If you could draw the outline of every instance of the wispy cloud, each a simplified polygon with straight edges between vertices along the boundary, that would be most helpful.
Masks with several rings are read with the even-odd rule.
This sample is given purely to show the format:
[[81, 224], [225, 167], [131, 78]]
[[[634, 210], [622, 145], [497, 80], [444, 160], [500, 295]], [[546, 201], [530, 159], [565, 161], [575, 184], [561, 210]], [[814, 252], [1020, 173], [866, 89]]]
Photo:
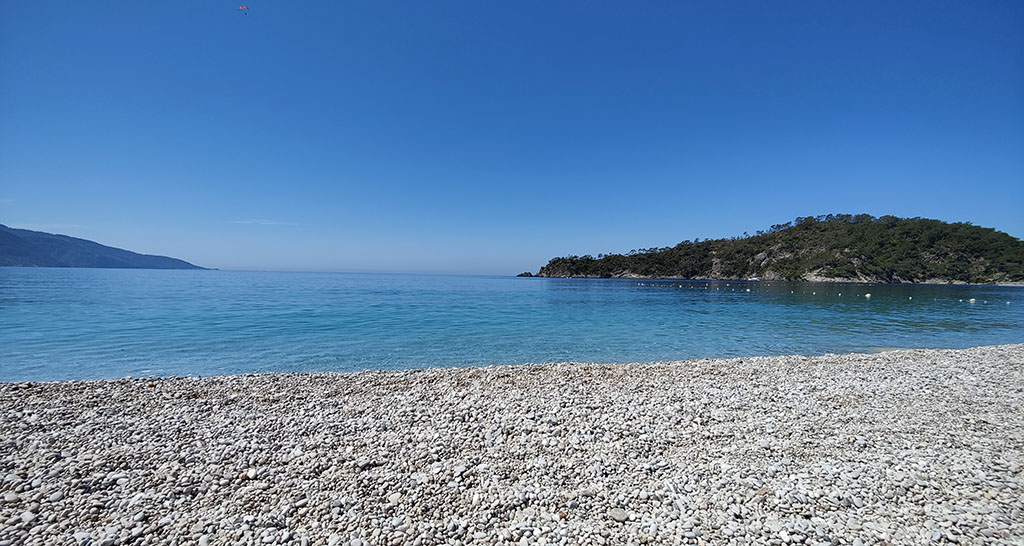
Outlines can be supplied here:
[[301, 224], [294, 222], [281, 221], [264, 219], [248, 219], [244, 220], [234, 220], [229, 223], [236, 224], [259, 225], [268, 226], [298, 226], [303, 224]]
[[15, 202], [15, 200], [11, 198], [0, 198], [0, 204], [10, 204]]

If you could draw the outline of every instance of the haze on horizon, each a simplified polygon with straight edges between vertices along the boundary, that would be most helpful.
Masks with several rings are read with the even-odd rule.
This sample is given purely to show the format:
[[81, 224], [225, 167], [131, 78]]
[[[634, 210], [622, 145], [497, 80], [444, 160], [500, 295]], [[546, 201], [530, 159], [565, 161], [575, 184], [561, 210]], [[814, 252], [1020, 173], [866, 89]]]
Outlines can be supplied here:
[[672, 245], [683, 239], [736, 236], [801, 216], [841, 212], [968, 221], [1024, 238], [1024, 6], [1019, 2], [821, 2], [703, 4], [586, 2], [489, 4], [475, 2], [256, 4], [242, 17], [235, 2], [94, 3], [10, 2], [0, 3], [0, 224], [71, 235], [139, 252], [167, 255], [216, 268], [507, 274], [536, 270], [554, 256]]

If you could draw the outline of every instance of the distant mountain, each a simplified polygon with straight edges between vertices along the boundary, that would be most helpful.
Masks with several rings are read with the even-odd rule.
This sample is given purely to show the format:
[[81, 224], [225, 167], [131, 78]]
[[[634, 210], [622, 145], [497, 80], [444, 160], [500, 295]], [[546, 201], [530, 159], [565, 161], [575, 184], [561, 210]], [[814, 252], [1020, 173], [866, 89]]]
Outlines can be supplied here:
[[542, 277], [667, 278], [736, 280], [754, 278], [766, 280], [849, 281], [896, 283], [1024, 283], [1024, 242], [1005, 233], [967, 223], [949, 223], [932, 219], [840, 214], [798, 218], [793, 222], [772, 226], [769, 230], [730, 239], [684, 241], [673, 247], [634, 250], [625, 255], [572, 256], [553, 259], [536, 274]]
[[163, 256], [146, 255], [103, 245], [87, 240], [62, 235], [12, 228], [0, 224], [0, 266], [53, 267], [122, 268], [161, 269], [205, 269], [182, 260]]

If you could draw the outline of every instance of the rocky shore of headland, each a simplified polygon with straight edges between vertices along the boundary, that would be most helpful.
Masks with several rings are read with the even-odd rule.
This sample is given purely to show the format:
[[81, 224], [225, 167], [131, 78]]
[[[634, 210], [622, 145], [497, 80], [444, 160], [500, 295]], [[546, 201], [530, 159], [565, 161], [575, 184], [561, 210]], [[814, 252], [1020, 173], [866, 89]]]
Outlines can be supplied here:
[[275, 374], [205, 378], [130, 379], [109, 381], [0, 384], [0, 545], [137, 545], [306, 544], [335, 546], [469, 544], [765, 544], [902, 545], [938, 543], [1023, 544], [1024, 536], [1024, 344], [959, 350], [915, 350], [849, 355], [766, 357], [625, 365], [561, 364], [346, 374]]
[[[515, 276], [520, 277], [580, 279], [625, 279], [659, 281], [720, 282], [734, 282], [757, 281], [804, 283], [857, 284], [869, 284], [913, 286], [922, 285], [959, 286], [971, 284], [961, 280], [939, 278], [931, 278], [919, 280], [888, 279], [880, 277], [861, 276], [857, 278], [839, 277], [831, 277], [814, 274], [808, 274], [796, 279], [786, 279], [777, 275], [768, 275], [761, 277], [698, 276], [694, 277], [649, 276], [633, 273], [629, 271], [622, 271], [606, 276], [571, 275], [571, 274], [562, 275], [543, 272], [536, 274], [525, 272]], [[1024, 287], [1024, 281], [1001, 281], [976, 284], [972, 286]]]

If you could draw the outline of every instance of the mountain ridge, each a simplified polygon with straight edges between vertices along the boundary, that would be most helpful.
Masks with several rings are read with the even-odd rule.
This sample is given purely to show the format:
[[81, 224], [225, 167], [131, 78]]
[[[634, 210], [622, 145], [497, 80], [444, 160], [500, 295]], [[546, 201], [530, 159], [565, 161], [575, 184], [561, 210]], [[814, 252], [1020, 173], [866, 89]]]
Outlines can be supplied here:
[[800, 218], [748, 236], [725, 239], [684, 241], [673, 247], [634, 250], [627, 254], [556, 257], [535, 274], [540, 277], [603, 278], [656, 278], [730, 280], [797, 280], [823, 282], [836, 282], [1016, 284], [1024, 283], [1024, 242], [1005, 233], [967, 223], [952, 223], [923, 218], [876, 217], [865, 214], [831, 214]]
[[0, 266], [29, 267], [109, 268], [152, 269], [207, 269], [176, 258], [138, 253], [71, 236], [14, 228], [0, 224]]

